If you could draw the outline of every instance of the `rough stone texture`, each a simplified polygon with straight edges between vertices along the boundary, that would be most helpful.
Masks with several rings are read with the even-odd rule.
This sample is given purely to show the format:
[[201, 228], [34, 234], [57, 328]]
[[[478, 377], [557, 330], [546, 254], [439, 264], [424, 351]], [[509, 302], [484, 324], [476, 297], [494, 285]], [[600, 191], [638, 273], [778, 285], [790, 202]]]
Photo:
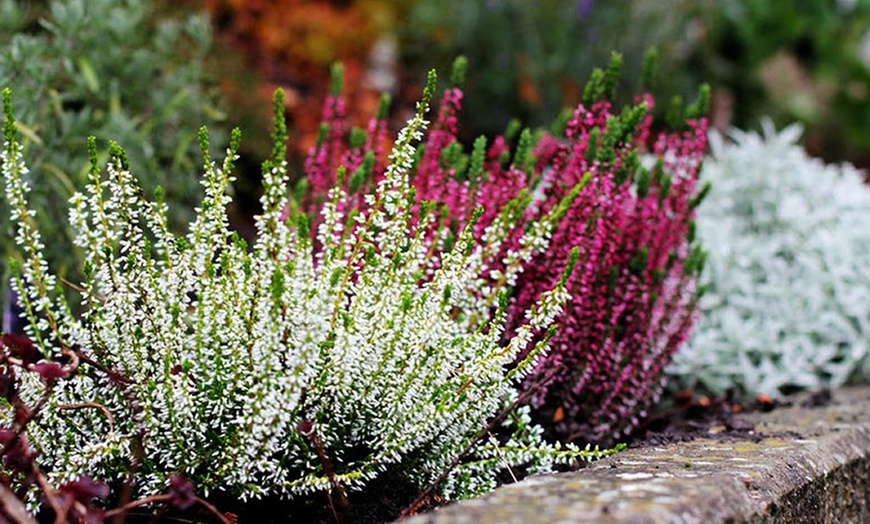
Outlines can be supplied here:
[[498, 489], [485, 497], [456, 504], [404, 521], [409, 524], [566, 523], [771, 523], [870, 522], [870, 387], [837, 390], [830, 405], [812, 408], [797, 406], [740, 416], [756, 426], [744, 440], [715, 434], [725, 428], [712, 428], [710, 436], [683, 443], [628, 450], [575, 472], [534, 477]]

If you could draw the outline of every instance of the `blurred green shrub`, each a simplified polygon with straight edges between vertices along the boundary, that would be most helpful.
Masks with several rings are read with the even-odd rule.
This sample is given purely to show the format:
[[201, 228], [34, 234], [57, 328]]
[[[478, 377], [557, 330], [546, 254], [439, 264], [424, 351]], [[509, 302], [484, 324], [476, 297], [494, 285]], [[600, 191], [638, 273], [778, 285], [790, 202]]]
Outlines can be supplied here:
[[761, 116], [771, 116], [779, 127], [799, 120], [807, 129], [805, 141], [811, 153], [833, 160], [845, 159], [865, 164], [870, 156], [870, 2], [863, 0], [805, 0], [798, 2], [759, 0], [726, 0], [714, 3], [716, 10], [708, 10], [699, 21], [704, 36], [694, 50], [687, 70], [717, 86], [733, 112], [731, 123], [742, 128], [757, 128]]
[[[134, 0], [64, 0], [41, 2], [0, 0], [0, 86], [12, 88], [16, 94], [16, 111], [26, 153], [31, 160], [32, 209], [37, 210], [50, 264], [76, 283], [80, 261], [70, 253], [65, 200], [84, 185], [89, 167], [81, 155], [85, 138], [92, 133], [102, 145], [110, 137], [126, 149], [131, 166], [142, 175], [142, 187], [149, 194], [159, 185], [164, 188], [166, 201], [175, 203], [170, 221], [176, 230], [192, 217], [194, 204], [202, 197], [198, 174], [201, 162], [196, 138], [199, 125], [208, 124], [216, 132], [224, 115], [216, 108], [216, 97], [204, 67], [213, 38], [207, 17], [199, 15], [159, 19], [153, 3]], [[8, 211], [2, 210], [0, 221], [4, 231], [10, 231]], [[1, 240], [0, 247], [7, 254], [11, 253], [11, 240]], [[3, 275], [7, 274], [5, 254], [2, 261]]]
[[[628, 70], [639, 70], [645, 49], [659, 48], [661, 76], [652, 92], [661, 101], [693, 95], [703, 82], [713, 86], [712, 123], [722, 131], [733, 125], [746, 129], [758, 127], [761, 117], [771, 116], [779, 127], [797, 121], [806, 127], [805, 142], [810, 153], [832, 160], [849, 160], [863, 166], [870, 163], [870, 0], [803, 0], [799, 2], [760, 0], [684, 0], [664, 2], [649, 0], [480, 0], [415, 0], [402, 7], [397, 30], [402, 46], [403, 60], [413, 69], [436, 61], [443, 68], [459, 53], [468, 56], [472, 72], [466, 85], [470, 101], [465, 109], [470, 135], [501, 132], [511, 115], [533, 126], [547, 125], [562, 108], [575, 105], [594, 65], [606, 62], [611, 50], [623, 53]], [[640, 78], [625, 84], [618, 100], [623, 103], [639, 88]], [[667, 111], [668, 103], [662, 103], [658, 111]]]
[[[614, 50], [622, 53], [627, 70], [640, 71], [647, 48], [657, 47], [662, 58], [657, 98], [667, 100], [677, 94], [694, 96], [701, 82], [698, 77], [677, 73], [683, 58], [688, 56], [698, 36], [691, 25], [699, 4], [696, 0], [661, 2], [650, 0], [543, 0], [532, 2], [525, 0], [490, 0], [469, 2], [465, 0], [416, 0], [403, 14], [404, 24], [398, 28], [404, 59], [410, 66], [435, 63], [444, 68], [459, 54], [467, 56], [471, 65], [466, 89], [469, 94], [464, 112], [470, 125], [469, 136], [500, 133], [513, 116], [532, 126], [548, 125], [564, 107], [575, 107], [582, 95], [582, 88], [595, 66], [606, 63]], [[617, 98], [618, 102], [631, 102], [631, 96], [640, 90], [641, 77], [624, 81]]]

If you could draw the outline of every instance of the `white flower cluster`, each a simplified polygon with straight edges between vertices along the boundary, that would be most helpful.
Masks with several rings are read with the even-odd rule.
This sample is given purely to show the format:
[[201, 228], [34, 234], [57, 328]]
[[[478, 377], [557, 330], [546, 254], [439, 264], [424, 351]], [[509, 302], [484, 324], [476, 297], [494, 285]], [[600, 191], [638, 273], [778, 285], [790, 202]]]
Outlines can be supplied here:
[[866, 373], [870, 338], [870, 188], [864, 182], [864, 174], [850, 165], [827, 165], [809, 157], [797, 143], [801, 130], [793, 125], [777, 133], [770, 122], [765, 122], [763, 134], [734, 131], [728, 140], [712, 136], [712, 156], [705, 162], [703, 176], [712, 183], [712, 189], [697, 215], [697, 236], [709, 252], [705, 278], [707, 291], [701, 302], [701, 318], [688, 345], [676, 355], [670, 371], [685, 386], [701, 385], [717, 393], [736, 385], [743, 394], [778, 396], [789, 390], [841, 385], [858, 373]]
[[[344, 192], [334, 188], [317, 235], [322, 251], [314, 252], [303, 216], [283, 220], [286, 167], [280, 157], [266, 164], [262, 215], [256, 221], [258, 236], [251, 248], [229, 231], [225, 209], [238, 140], [237, 133], [221, 166], [205, 157], [205, 197], [187, 236], [178, 239], [167, 230], [165, 205], [146, 201], [127, 168], [123, 152], [114, 145], [106, 179], [100, 177], [95, 144], [90, 142], [92, 169], [88, 190], [72, 198], [70, 220], [87, 263], [83, 292], [86, 312], [80, 320], [53, 305], [60, 295], [39, 282], [50, 281], [27, 215], [25, 169], [15, 138], [8, 133], [3, 166], [24, 255], [22, 295], [32, 307], [30, 333], [48, 355], [60, 355], [66, 347], [86, 357], [75, 377], [57, 382], [51, 401], [30, 433], [45, 469], [56, 482], [86, 474], [102, 479], [122, 479], [129, 464], [136, 463], [140, 493], [162, 492], [169, 475], [180, 474], [194, 481], [199, 490], [224, 490], [245, 498], [274, 494], [289, 496], [330, 489], [336, 483], [356, 489], [387, 470], [401, 472], [423, 486], [438, 479], [479, 438], [488, 421], [512, 403], [512, 388], [535, 359], [513, 365], [532, 328], [546, 330], [569, 297], [561, 285], [545, 294], [529, 314], [529, 327], [521, 329], [524, 339], [502, 345], [504, 307], [479, 316], [492, 292], [480, 278], [480, 253], [499, 251], [473, 242], [469, 227], [450, 252], [433, 257], [426, 222], [413, 226], [408, 172], [414, 164], [414, 144], [425, 130], [428, 97], [398, 137], [385, 178], [370, 196], [371, 210], [351, 217], [342, 216]], [[545, 470], [550, 462], [596, 457], [600, 452], [542, 444], [539, 433], [524, 427], [522, 436], [509, 442], [506, 460], [480, 462], [472, 475], [460, 466], [444, 482], [456, 487], [453, 477], [464, 474], [466, 489], [450, 488], [453, 497], [474, 493], [505, 466], [522, 462]], [[42, 384], [30, 383], [35, 396]]]

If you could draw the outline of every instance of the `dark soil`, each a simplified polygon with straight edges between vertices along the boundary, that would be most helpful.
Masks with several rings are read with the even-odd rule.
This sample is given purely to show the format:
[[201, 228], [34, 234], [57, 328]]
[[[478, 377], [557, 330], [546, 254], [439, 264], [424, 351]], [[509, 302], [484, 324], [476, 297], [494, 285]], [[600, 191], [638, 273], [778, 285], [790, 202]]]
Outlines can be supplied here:
[[[786, 407], [794, 404], [789, 401], [777, 401], [762, 395], [750, 403], [735, 402], [730, 394], [720, 398], [700, 396], [688, 391], [682, 391], [673, 394], [670, 400], [671, 407], [651, 414], [632, 434], [627, 443], [630, 448], [635, 448], [683, 442], [702, 437], [716, 439], [721, 442], [740, 440], [749, 440], [757, 442], [773, 435], [756, 431], [754, 424], [743, 415], [753, 412], [769, 412], [780, 407]], [[803, 407], [824, 407], [831, 403], [832, 397], [830, 390], [824, 389], [811, 394], [799, 404]]]
[[[344, 499], [335, 496], [329, 497], [323, 494], [307, 496], [294, 500], [282, 500], [277, 497], [269, 497], [244, 503], [233, 497], [219, 494], [212, 494], [208, 500], [232, 523], [281, 524], [288, 522], [303, 522], [313, 524], [367, 524], [391, 522], [397, 519], [402, 511], [413, 502], [418, 494], [416, 488], [397, 476], [387, 473], [368, 485], [364, 492], [350, 492]], [[219, 522], [214, 516], [193, 508], [183, 514], [164, 514], [157, 522], [214, 523]], [[433, 501], [420, 505], [419, 513], [434, 509]], [[127, 522], [155, 522], [153, 517], [139, 520], [129, 518]]]

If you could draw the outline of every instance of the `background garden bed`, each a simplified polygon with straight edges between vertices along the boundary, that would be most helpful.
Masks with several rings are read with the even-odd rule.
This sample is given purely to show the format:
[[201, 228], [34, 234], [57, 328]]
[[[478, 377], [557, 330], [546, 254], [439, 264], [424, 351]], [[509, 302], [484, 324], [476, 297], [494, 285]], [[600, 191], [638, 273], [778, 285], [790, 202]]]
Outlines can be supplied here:
[[770, 412], [739, 415], [732, 427], [712, 426], [706, 436], [684, 442], [631, 449], [576, 472], [535, 477], [497, 489], [488, 496], [442, 508], [434, 513], [413, 518], [408, 523], [601, 522], [649, 523], [670, 522], [692, 523], [785, 522], [854, 522], [870, 520], [870, 386], [836, 390], [830, 402], [820, 406], [807, 394], [790, 398], [791, 405], [780, 407]]

